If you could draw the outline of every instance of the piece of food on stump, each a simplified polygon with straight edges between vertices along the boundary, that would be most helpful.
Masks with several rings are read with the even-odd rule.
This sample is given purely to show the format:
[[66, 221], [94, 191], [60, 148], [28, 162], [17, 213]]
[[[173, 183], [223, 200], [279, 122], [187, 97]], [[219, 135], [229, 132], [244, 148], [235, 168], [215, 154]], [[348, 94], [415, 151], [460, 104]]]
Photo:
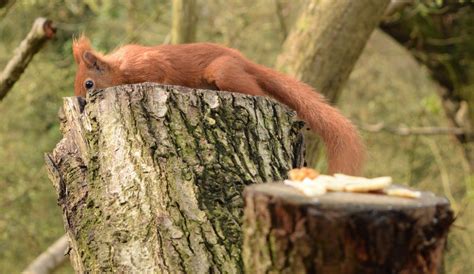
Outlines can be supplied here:
[[350, 192], [363, 192], [380, 191], [391, 185], [392, 181], [392, 177], [381, 177], [370, 179], [366, 178], [362, 180], [354, 180], [353, 182], [349, 182], [345, 187], [345, 191]]
[[289, 179], [292, 181], [302, 181], [306, 178], [311, 179], [311, 180], [316, 178], [319, 176], [319, 172], [313, 169], [304, 167], [303, 168], [295, 169], [290, 170], [288, 173]]
[[299, 169], [293, 169], [288, 172], [289, 180], [285, 180], [284, 183], [297, 189], [307, 196], [316, 196], [324, 194], [329, 191], [334, 192], [348, 192], [361, 193], [376, 192], [390, 196], [394, 196], [406, 198], [418, 198], [422, 195], [420, 192], [411, 190], [403, 187], [395, 187], [391, 186], [392, 182], [392, 178], [388, 176], [373, 178], [358, 177], [341, 174], [334, 174], [334, 176], [322, 175], [317, 171], [313, 169], [304, 167]]
[[407, 198], [417, 198], [421, 197], [421, 193], [420, 191], [416, 191], [405, 188], [397, 187], [393, 187], [395, 188], [389, 188], [384, 190], [385, 194], [389, 196], [393, 196]]
[[306, 177], [303, 181], [299, 181], [285, 180], [285, 184], [286, 184], [295, 188], [307, 196], [316, 196], [324, 194], [327, 192], [327, 188], [325, 184], [316, 182], [318, 180], [312, 180]]

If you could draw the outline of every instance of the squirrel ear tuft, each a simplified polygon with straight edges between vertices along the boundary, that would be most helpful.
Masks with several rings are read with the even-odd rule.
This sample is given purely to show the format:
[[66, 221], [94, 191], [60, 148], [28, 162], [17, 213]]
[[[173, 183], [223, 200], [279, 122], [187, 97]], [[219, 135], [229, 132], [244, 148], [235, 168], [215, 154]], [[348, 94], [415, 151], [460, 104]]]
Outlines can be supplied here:
[[78, 38], [74, 38], [72, 47], [73, 51], [73, 53], [76, 64], [79, 64], [85, 51], [92, 51], [92, 48], [90, 44], [90, 40], [83, 34]]
[[99, 72], [103, 72], [107, 70], [108, 68], [108, 64], [104, 61], [101, 58], [91, 51], [85, 51], [82, 56], [82, 60], [88, 69], [93, 69]]

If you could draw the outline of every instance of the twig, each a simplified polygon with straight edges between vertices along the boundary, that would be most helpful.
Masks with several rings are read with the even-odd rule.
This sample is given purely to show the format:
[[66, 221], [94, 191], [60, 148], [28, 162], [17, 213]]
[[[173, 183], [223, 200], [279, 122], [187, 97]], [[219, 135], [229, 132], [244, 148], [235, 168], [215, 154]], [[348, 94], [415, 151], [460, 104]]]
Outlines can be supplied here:
[[460, 135], [469, 133], [464, 130], [465, 129], [454, 127], [408, 127], [404, 126], [398, 127], [389, 127], [382, 123], [367, 125], [359, 125], [360, 129], [369, 132], [377, 133], [382, 132], [386, 132], [394, 134], [403, 136], [416, 135], [440, 135], [449, 134]]
[[25, 274], [46, 274], [51, 273], [67, 260], [66, 252], [69, 246], [67, 235], [64, 235], [59, 239], [45, 251], [36, 258], [22, 273]]
[[20, 77], [34, 56], [41, 48], [47, 40], [51, 39], [54, 35], [56, 30], [51, 21], [45, 18], [37, 18], [34, 23], [31, 30], [26, 37], [20, 44], [15, 51], [14, 55], [0, 74], [0, 102], [4, 98], [15, 83]]

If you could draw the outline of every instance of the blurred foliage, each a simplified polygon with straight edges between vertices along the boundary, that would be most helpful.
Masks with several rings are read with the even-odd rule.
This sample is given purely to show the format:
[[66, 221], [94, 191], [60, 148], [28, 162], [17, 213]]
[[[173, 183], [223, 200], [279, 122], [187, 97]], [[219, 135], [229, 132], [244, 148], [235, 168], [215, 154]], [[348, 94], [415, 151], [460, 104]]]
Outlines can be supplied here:
[[[474, 129], [474, 0], [440, 0], [435, 1], [425, 0], [415, 0], [412, 7], [396, 14], [382, 24], [382, 28], [409, 50], [417, 60], [428, 68], [432, 77], [444, 88], [437, 93], [442, 95], [444, 112], [450, 119], [451, 124]], [[464, 176], [457, 179], [459, 190], [454, 190], [454, 195], [458, 209], [458, 217], [448, 246], [449, 250], [446, 260], [447, 269], [449, 273], [474, 273], [474, 265], [472, 258], [474, 251], [474, 202], [473, 195], [474, 189], [472, 163], [474, 159], [474, 147], [473, 140], [461, 135], [457, 139], [463, 146], [466, 159], [471, 161], [470, 174], [464, 171]], [[457, 167], [449, 165], [445, 158], [437, 156], [434, 160], [438, 166], [445, 165], [444, 170], [440, 169], [441, 180], [445, 181], [457, 174], [452, 170]], [[438, 100], [426, 99], [422, 101], [425, 105], [426, 110], [433, 114], [440, 109]], [[459, 124], [458, 112], [460, 108], [460, 102], [465, 102], [469, 109], [467, 120]], [[462, 151], [460, 146], [451, 148], [454, 153], [460, 154]], [[436, 148], [433, 137], [431, 140], [430, 149]], [[438, 147], [445, 149], [444, 145], [438, 142]], [[460, 163], [457, 165], [469, 165], [469, 163]], [[442, 193], [447, 194], [445, 186]], [[454, 186], [455, 181], [451, 180]]]
[[[59, 29], [57, 35], [35, 58], [14, 88], [0, 105], [0, 244], [0, 273], [17, 273], [64, 232], [60, 210], [56, 204], [55, 193], [43, 166], [43, 153], [52, 150], [60, 138], [57, 114], [63, 96], [72, 96], [75, 67], [71, 52], [72, 37], [86, 32], [97, 49], [106, 52], [122, 44], [135, 43], [150, 45], [169, 42], [171, 19], [171, 1], [161, 0], [123, 1], [101, 0], [22, 0], [9, 7], [5, 16], [0, 18], [0, 68], [4, 67], [13, 51], [29, 30], [36, 17], [44, 16], [53, 20]], [[370, 162], [366, 171], [367, 176], [392, 175], [397, 182], [409, 184], [447, 196], [459, 207], [458, 220], [452, 234], [446, 264], [449, 273], [473, 273], [472, 251], [474, 219], [472, 205], [474, 198], [474, 179], [469, 174], [459, 148], [450, 136], [417, 136], [403, 137], [382, 133], [365, 133], [364, 138], [370, 151]], [[363, 123], [376, 123], [382, 121], [390, 125], [447, 126], [436, 90], [437, 86], [430, 79], [426, 70], [409, 58], [401, 58], [408, 54], [394, 42], [389, 43], [379, 37], [367, 49], [353, 72], [341, 99], [341, 109], [356, 121]], [[218, 42], [239, 49], [252, 60], [272, 67], [287, 32], [297, 15], [303, 1], [277, 0], [198, 0], [198, 21], [197, 40]], [[462, 21], [456, 28], [463, 44], [440, 49], [434, 56], [440, 56], [457, 66], [462, 66], [463, 73], [453, 70], [452, 77], [469, 80], [460, 84], [467, 89], [473, 78], [472, 59], [473, 43], [471, 18], [464, 13]], [[419, 29], [425, 28], [431, 21], [411, 18], [412, 24]], [[416, 6], [416, 14], [423, 12], [423, 8], [440, 9], [430, 3], [422, 7]], [[417, 44], [410, 35], [404, 43], [410, 48]], [[428, 33], [423, 41], [437, 41], [438, 37]], [[66, 266], [61, 272], [72, 272]], [[416, 54], [433, 54], [427, 51]], [[406, 19], [399, 17], [393, 21]]]
[[[411, 51], [418, 60], [430, 68], [432, 75], [441, 85], [447, 89], [448, 95], [456, 100], [464, 100], [469, 103], [470, 109], [474, 109], [474, 14], [474, 1], [470, 0], [461, 1], [457, 0], [440, 0], [436, 1], [424, 0], [416, 0], [413, 8], [404, 10], [382, 24], [382, 28], [389, 33]], [[470, 111], [471, 126], [474, 127], [474, 111]]]
[[[457, 216], [456, 224], [452, 229], [447, 248], [446, 273], [472, 273], [474, 266], [471, 260], [474, 250], [472, 233], [474, 229], [474, 206], [472, 202], [472, 184], [469, 180], [469, 169], [462, 155], [462, 151], [454, 137], [448, 135], [434, 136], [399, 136], [383, 132], [379, 133], [364, 133], [363, 136], [369, 150], [369, 162], [365, 174], [369, 176], [379, 176], [383, 174], [390, 174], [396, 182], [410, 185], [417, 188], [429, 190], [448, 197]], [[440, 88], [429, 76], [429, 71], [424, 67], [420, 66], [408, 52], [392, 39], [380, 32], [375, 32], [354, 69], [342, 95], [340, 104], [345, 112], [355, 121], [371, 124], [382, 122], [392, 126], [448, 126], [444, 113], [440, 108], [440, 100], [435, 92]]]

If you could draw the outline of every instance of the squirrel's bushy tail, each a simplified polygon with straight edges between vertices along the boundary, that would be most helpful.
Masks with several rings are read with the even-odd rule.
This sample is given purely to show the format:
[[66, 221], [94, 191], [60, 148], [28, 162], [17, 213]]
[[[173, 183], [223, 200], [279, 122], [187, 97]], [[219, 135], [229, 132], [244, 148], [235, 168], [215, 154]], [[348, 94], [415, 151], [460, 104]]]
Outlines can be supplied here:
[[257, 65], [256, 69], [251, 69], [251, 73], [255, 75], [260, 86], [264, 90], [281, 102], [287, 102], [288, 106], [296, 111], [299, 117], [305, 121], [311, 129], [321, 136], [326, 146], [326, 150], [328, 158], [329, 173], [343, 173], [351, 175], [356, 175], [360, 173], [365, 160], [365, 148], [357, 131], [354, 125], [335, 108], [328, 104], [323, 96], [313, 90], [310, 86], [290, 77], [262, 66]]

